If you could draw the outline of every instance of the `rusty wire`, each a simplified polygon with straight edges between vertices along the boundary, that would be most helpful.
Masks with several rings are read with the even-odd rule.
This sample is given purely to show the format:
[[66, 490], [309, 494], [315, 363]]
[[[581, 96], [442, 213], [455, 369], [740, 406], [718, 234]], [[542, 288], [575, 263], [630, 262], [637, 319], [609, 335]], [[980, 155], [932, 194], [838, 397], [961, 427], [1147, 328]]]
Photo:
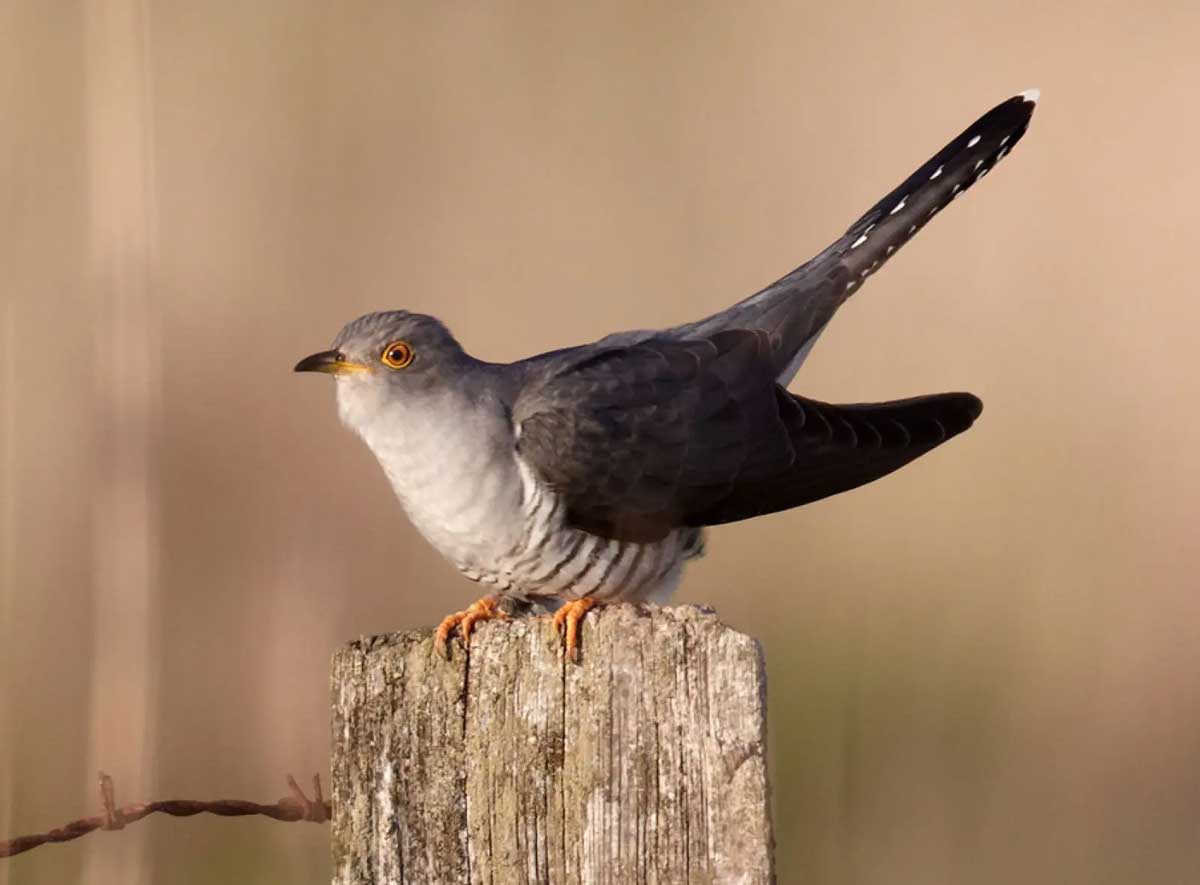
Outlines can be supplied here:
[[315, 798], [310, 800], [291, 775], [287, 775], [287, 783], [293, 793], [268, 806], [247, 801], [226, 799], [211, 801], [181, 800], [167, 800], [116, 807], [113, 779], [102, 771], [99, 776], [99, 786], [103, 811], [102, 815], [76, 820], [45, 833], [16, 837], [7, 841], [0, 841], [0, 859], [25, 852], [48, 842], [62, 842], [78, 838], [97, 829], [118, 830], [152, 813], [159, 812], [175, 816], [191, 816], [202, 812], [225, 816], [262, 815], [281, 821], [306, 821], [321, 823], [330, 820], [331, 804], [323, 798], [319, 775], [314, 775], [313, 784]]

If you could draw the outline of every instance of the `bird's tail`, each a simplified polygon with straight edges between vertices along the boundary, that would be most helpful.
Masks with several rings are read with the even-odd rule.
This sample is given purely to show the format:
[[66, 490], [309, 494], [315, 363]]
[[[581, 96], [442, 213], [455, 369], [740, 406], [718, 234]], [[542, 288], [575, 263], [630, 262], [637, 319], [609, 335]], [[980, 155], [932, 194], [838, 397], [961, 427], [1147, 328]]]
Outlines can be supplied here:
[[701, 337], [731, 328], [755, 329], [767, 332], [774, 344], [773, 355], [779, 383], [786, 385], [795, 374], [829, 320], [854, 292], [943, 207], [968, 189], [1014, 148], [1027, 129], [1038, 97], [1037, 90], [1029, 90], [1004, 101], [978, 119], [870, 209], [842, 235], [813, 259], [751, 296], [711, 316], [660, 333], [675, 338]]
[[848, 274], [843, 288], [850, 293], [868, 276], [878, 269], [925, 224], [945, 206], [966, 191], [1009, 152], [1026, 132], [1039, 95], [1038, 90], [1028, 90], [1000, 104], [985, 114], [950, 142], [857, 220], [832, 248]]

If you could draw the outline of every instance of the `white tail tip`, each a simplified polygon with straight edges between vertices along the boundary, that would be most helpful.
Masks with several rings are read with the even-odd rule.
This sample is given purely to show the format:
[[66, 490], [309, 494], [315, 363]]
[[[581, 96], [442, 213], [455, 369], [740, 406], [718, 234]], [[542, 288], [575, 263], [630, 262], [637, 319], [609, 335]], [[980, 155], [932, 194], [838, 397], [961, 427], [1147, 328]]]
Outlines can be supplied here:
[[1040, 90], [1035, 88], [1023, 91], [1020, 96], [1024, 101], [1036, 104], [1040, 98]]

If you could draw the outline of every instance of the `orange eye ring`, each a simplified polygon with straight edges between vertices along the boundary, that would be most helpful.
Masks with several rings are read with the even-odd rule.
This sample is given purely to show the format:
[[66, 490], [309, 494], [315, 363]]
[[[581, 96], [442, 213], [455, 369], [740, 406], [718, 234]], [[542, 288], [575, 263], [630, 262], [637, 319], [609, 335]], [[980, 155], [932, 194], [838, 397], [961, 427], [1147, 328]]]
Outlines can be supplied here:
[[387, 345], [382, 351], [381, 359], [384, 364], [393, 369], [402, 369], [410, 365], [414, 358], [413, 348], [406, 341], [396, 341]]

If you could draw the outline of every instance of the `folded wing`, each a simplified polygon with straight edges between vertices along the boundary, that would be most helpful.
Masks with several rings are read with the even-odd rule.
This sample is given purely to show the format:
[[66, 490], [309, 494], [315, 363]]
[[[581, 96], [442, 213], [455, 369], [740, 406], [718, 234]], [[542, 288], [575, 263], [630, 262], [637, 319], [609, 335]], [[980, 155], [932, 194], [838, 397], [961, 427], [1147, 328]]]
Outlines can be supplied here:
[[568, 520], [575, 526], [603, 536], [633, 541], [655, 541], [675, 528], [728, 522], [789, 508], [859, 486], [889, 473], [970, 426], [981, 406], [970, 394], [949, 394], [875, 405], [833, 406], [794, 396], [776, 384], [770, 337], [760, 330], [728, 330], [697, 340], [650, 339], [631, 346], [602, 348], [563, 362], [524, 389], [513, 408], [518, 453], [542, 480], [565, 496]]

